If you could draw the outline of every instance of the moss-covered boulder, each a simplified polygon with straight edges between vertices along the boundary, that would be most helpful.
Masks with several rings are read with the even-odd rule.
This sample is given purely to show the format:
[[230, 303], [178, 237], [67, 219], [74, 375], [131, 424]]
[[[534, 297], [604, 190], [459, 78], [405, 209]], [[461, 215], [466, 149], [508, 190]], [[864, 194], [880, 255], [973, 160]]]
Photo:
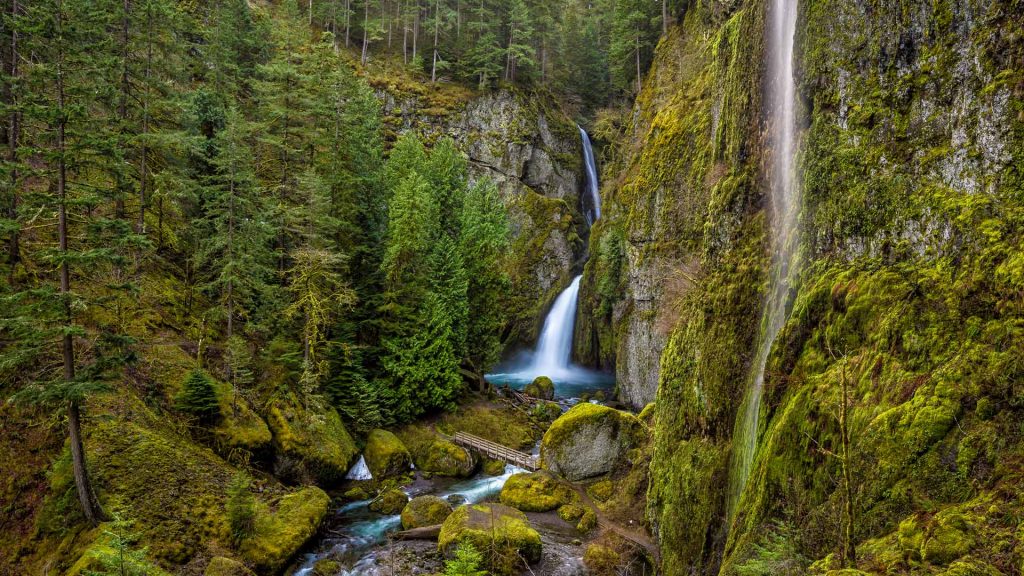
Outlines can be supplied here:
[[476, 504], [460, 506], [443, 523], [438, 542], [439, 549], [447, 555], [451, 555], [459, 543], [468, 542], [479, 550], [487, 550], [496, 547], [515, 552], [530, 563], [539, 561], [542, 549], [540, 534], [532, 528], [526, 516], [518, 510], [499, 504]]
[[972, 558], [964, 558], [966, 559], [954, 562], [944, 571], [938, 574], [940, 576], [1002, 576], [1003, 572], [991, 565], [983, 561]]
[[239, 561], [224, 557], [219, 556], [211, 559], [204, 573], [204, 576], [256, 576], [251, 570]]
[[253, 453], [262, 453], [271, 446], [272, 435], [266, 422], [251, 408], [246, 400], [235, 393], [228, 384], [217, 382], [216, 387], [219, 405], [220, 416], [212, 431], [218, 451], [224, 454], [240, 449]]
[[586, 511], [584, 507], [578, 504], [567, 504], [558, 508], [557, 512], [559, 516], [563, 521], [574, 524], [578, 523]]
[[955, 509], [943, 511], [936, 516], [925, 537], [921, 549], [921, 557], [927, 562], [934, 565], [946, 565], [968, 554], [975, 543], [974, 531], [967, 518]]
[[330, 499], [324, 491], [316, 487], [307, 487], [283, 497], [271, 506], [262, 503], [258, 503], [253, 536], [243, 539], [239, 547], [239, 552], [244, 560], [259, 572], [277, 573], [315, 536], [329, 509]]
[[323, 559], [315, 563], [313, 569], [313, 576], [336, 576], [341, 573], [342, 567], [340, 563], [334, 560], [328, 559]]
[[412, 461], [411, 455], [403, 443], [392, 432], [378, 429], [372, 431], [368, 436], [364, 453], [365, 461], [375, 479], [381, 479], [401, 474], [407, 472], [410, 468]]
[[541, 461], [544, 468], [573, 482], [609, 473], [625, 461], [627, 452], [639, 443], [644, 426], [634, 415], [604, 406], [586, 403], [575, 406], [553, 422], [543, 437], [541, 448]]
[[438, 439], [433, 442], [425, 452], [419, 470], [442, 476], [457, 477], [470, 477], [476, 469], [477, 461], [474, 455], [465, 449], [446, 440]]
[[529, 384], [525, 386], [524, 393], [531, 397], [543, 400], [552, 400], [554, 397], [554, 383], [549, 377], [543, 376], [538, 376]]
[[401, 518], [403, 529], [410, 529], [441, 524], [454, 510], [449, 502], [439, 497], [431, 495], [425, 495], [413, 498], [409, 501], [401, 512]]
[[396, 488], [391, 488], [384, 491], [368, 505], [371, 511], [386, 515], [396, 515], [401, 513], [409, 501], [408, 495], [402, 491]]
[[589, 533], [597, 527], [598, 523], [598, 519], [596, 514], [591, 508], [586, 508], [581, 516], [577, 525], [577, 530], [582, 533], [585, 534]]
[[304, 469], [319, 485], [332, 486], [343, 479], [358, 454], [358, 448], [335, 410], [329, 407], [320, 411], [308, 410], [295, 400], [277, 400], [270, 405], [267, 415], [267, 421], [273, 437], [273, 443], [280, 455], [292, 460]]
[[530, 413], [533, 418], [542, 422], [547, 423], [553, 422], [555, 420], [562, 414], [562, 409], [560, 405], [552, 401], [541, 401], [536, 403]]
[[[80, 576], [99, 573], [103, 574], [108, 573], [107, 569], [118, 562], [119, 554], [115, 549], [110, 546], [110, 539], [103, 535], [85, 550], [79, 558], [63, 576]], [[171, 576], [169, 573], [147, 559], [143, 559], [140, 563], [133, 565], [137, 570], [149, 576]]]
[[545, 512], [553, 510], [563, 505], [573, 502], [576, 495], [570, 487], [564, 485], [547, 472], [542, 471], [535, 473], [521, 473], [511, 476], [504, 485], [500, 494], [501, 503], [525, 512]]
[[499, 476], [505, 473], [506, 464], [503, 460], [487, 459], [484, 459], [482, 468], [484, 473], [490, 476]]
[[597, 576], [615, 576], [618, 572], [618, 567], [622, 560], [620, 554], [614, 550], [606, 546], [599, 543], [592, 543], [588, 545], [583, 558], [583, 563], [588, 568], [588, 573]]

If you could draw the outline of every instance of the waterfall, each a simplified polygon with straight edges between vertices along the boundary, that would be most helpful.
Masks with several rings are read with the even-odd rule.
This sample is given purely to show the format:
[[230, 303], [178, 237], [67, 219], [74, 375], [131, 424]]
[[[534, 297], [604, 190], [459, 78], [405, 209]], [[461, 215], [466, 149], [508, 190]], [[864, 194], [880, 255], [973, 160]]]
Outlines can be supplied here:
[[800, 190], [796, 180], [795, 152], [797, 148], [796, 91], [793, 63], [797, 12], [797, 0], [772, 0], [768, 46], [770, 83], [768, 99], [771, 113], [770, 149], [771, 161], [770, 197], [772, 212], [772, 266], [769, 292], [765, 301], [760, 336], [751, 383], [738, 416], [730, 485], [730, 518], [734, 515], [747, 482], [756, 451], [759, 417], [766, 365], [771, 348], [786, 321], [790, 299], [791, 282], [798, 266], [799, 221]]
[[356, 480], [358, 481], [371, 480], [373, 477], [367, 465], [364, 457], [360, 456], [358, 462], [350, 469], [345, 478], [347, 480]]
[[599, 193], [599, 182], [597, 172], [595, 159], [592, 147], [592, 143], [588, 133], [582, 127], [578, 127], [580, 132], [583, 147], [585, 168], [586, 172], [586, 189], [590, 202], [589, 207], [584, 204], [584, 213], [588, 226], [592, 226], [601, 216], [601, 201]]
[[533, 360], [532, 372], [554, 378], [565, 375], [570, 371], [574, 329], [578, 295], [581, 276], [576, 276], [568, 288], [559, 294], [545, 320]]

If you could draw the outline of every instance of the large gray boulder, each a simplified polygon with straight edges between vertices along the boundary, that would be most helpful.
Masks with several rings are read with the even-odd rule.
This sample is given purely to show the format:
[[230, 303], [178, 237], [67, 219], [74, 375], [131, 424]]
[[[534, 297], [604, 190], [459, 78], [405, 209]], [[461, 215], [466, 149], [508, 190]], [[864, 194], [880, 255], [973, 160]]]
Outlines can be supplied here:
[[570, 481], [579, 481], [609, 473], [626, 460], [627, 452], [641, 443], [646, 428], [641, 421], [631, 414], [600, 405], [584, 403], [575, 406], [556, 420], [544, 435], [541, 447], [542, 467]]

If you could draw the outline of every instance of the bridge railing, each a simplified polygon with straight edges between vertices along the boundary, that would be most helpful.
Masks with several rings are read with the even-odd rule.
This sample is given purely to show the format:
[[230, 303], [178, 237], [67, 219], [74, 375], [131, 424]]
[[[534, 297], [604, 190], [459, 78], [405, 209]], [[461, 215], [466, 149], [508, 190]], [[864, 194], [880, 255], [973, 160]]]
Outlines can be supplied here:
[[504, 461], [518, 467], [533, 471], [539, 469], [535, 457], [474, 435], [463, 432], [455, 432], [454, 442], [459, 445], [482, 453], [489, 457]]

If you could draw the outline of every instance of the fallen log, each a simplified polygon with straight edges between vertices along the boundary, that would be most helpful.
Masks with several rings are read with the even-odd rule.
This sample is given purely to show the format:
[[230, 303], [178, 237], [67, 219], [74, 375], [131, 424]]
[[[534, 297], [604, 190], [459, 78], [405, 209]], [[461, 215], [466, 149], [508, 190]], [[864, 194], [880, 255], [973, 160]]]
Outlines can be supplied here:
[[397, 540], [437, 540], [441, 530], [441, 525], [433, 525], [398, 532], [393, 535], [393, 538]]

